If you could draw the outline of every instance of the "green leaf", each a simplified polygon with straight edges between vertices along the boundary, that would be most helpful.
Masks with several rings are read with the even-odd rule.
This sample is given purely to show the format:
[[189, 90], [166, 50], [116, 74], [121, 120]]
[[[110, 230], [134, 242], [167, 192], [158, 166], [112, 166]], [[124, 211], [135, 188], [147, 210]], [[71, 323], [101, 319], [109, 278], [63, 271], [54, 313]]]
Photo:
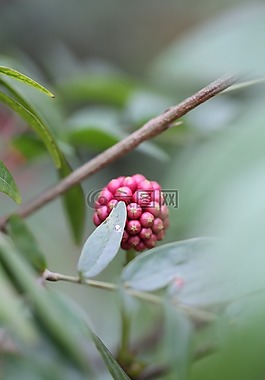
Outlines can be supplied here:
[[18, 299], [13, 287], [10, 283], [8, 277], [2, 267], [0, 262], [0, 300], [1, 298], [0, 307], [0, 319], [1, 325], [3, 324], [11, 328], [11, 329], [18, 337], [23, 339], [25, 343], [26, 342], [30, 342], [34, 334], [33, 329], [28, 320], [29, 319], [24, 318], [22, 306]]
[[6, 194], [19, 204], [21, 203], [21, 197], [15, 182], [12, 176], [1, 160], [0, 163], [0, 191]]
[[114, 358], [110, 352], [98, 336], [93, 333], [92, 332], [92, 337], [95, 344], [100, 354], [114, 380], [130, 380], [130, 379], [117, 362]]
[[[81, 184], [78, 184], [73, 187], [63, 194], [63, 200], [65, 211], [66, 211], [71, 228], [75, 242], [78, 244], [81, 242], [83, 235], [85, 222], [86, 206], [85, 199], [83, 191]], [[61, 179], [69, 175], [72, 171], [71, 167], [63, 155], [61, 155], [61, 161], [62, 165], [58, 172]]]
[[32, 270], [22, 258], [20, 254], [6, 236], [0, 233], [0, 262], [9, 274], [10, 278], [15, 280], [15, 286], [17, 283], [27, 296], [27, 300], [30, 301], [34, 312], [34, 316], [44, 330], [46, 334], [52, 341], [69, 359], [73, 363], [83, 370], [87, 371], [88, 369], [86, 341], [81, 341], [80, 336], [67, 319], [64, 319], [64, 314], [51, 295], [45, 288], [37, 284], [37, 279]]
[[153, 291], [165, 287], [174, 280], [182, 282], [186, 288], [188, 282], [190, 287], [194, 286], [195, 288], [196, 283], [191, 283], [191, 277], [196, 275], [196, 265], [208, 265], [205, 260], [206, 254], [213, 245], [214, 239], [208, 238], [195, 238], [187, 240], [171, 243], [152, 249], [138, 257], [126, 266], [123, 271], [122, 278], [126, 285], [132, 288], [145, 291]]
[[14, 111], [20, 115], [35, 131], [38, 134], [45, 144], [52, 157], [57, 168], [61, 167], [61, 158], [59, 149], [51, 133], [45, 124], [40, 120], [36, 114], [34, 114], [17, 101], [13, 99], [4, 93], [0, 92], [0, 101], [1, 101], [8, 106]]
[[14, 242], [18, 251], [23, 255], [26, 260], [38, 273], [42, 273], [46, 269], [47, 265], [45, 257], [43, 253], [40, 249], [37, 242], [29, 229], [23, 220], [20, 216], [14, 214], [9, 217], [7, 224], [7, 231], [10, 236]]
[[29, 161], [45, 153], [46, 151], [45, 147], [41, 140], [33, 133], [26, 133], [28, 132], [19, 135], [15, 135], [12, 139], [12, 146], [17, 150]]
[[82, 250], [78, 265], [78, 270], [80, 277], [86, 279], [98, 275], [113, 260], [119, 249], [125, 225], [127, 215], [126, 210], [126, 206], [124, 202], [119, 202], [117, 205], [103, 223], [97, 227], [95, 231], [89, 236]]
[[188, 379], [189, 370], [192, 360], [193, 326], [190, 320], [182, 314], [177, 312], [175, 308], [168, 304], [164, 304], [164, 335], [162, 343], [163, 345], [163, 353], [165, 358], [165, 362], [169, 365], [169, 371], [163, 380], [184, 380]]
[[40, 84], [27, 76], [15, 70], [4, 66], [0, 66], [0, 73], [14, 78], [27, 84], [39, 90], [49, 96], [53, 98], [54, 98], [54, 96], [50, 91]]

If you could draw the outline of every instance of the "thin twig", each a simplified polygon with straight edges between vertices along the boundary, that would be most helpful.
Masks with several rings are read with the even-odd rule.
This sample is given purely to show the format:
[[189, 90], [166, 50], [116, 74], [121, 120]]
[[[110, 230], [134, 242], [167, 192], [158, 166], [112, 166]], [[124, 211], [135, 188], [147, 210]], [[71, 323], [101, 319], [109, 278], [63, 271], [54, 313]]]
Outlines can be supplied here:
[[[61, 281], [65, 281], [74, 283], [79, 284], [84, 284], [96, 288], [112, 291], [116, 291], [120, 289], [121, 285], [95, 280], [89, 279], [82, 279], [78, 277], [70, 276], [58, 273], [52, 272], [46, 269], [42, 275], [42, 278], [48, 281], [54, 282]], [[176, 309], [184, 311], [186, 315], [187, 315], [194, 320], [204, 321], [206, 323], [212, 322], [217, 319], [215, 315], [205, 310], [190, 306], [178, 303], [174, 300], [170, 302]], [[152, 304], [161, 305], [164, 303], [164, 299], [159, 296], [145, 291], [137, 290], [127, 287], [125, 283], [125, 286], [123, 286], [123, 290], [129, 295], [140, 300], [145, 301]]]
[[[143, 142], [152, 138], [160, 134], [171, 126], [175, 121], [206, 101], [215, 96], [230, 86], [235, 82], [235, 78], [229, 74], [213, 82], [177, 105], [171, 107], [158, 116], [150, 120], [142, 127], [133, 133], [83, 165], [52, 187], [48, 189], [34, 199], [31, 200], [20, 207], [16, 213], [22, 217], [26, 217], [67, 191], [70, 188], [126, 154], [134, 149]], [[4, 227], [9, 216], [8, 215], [0, 219], [0, 230]]]

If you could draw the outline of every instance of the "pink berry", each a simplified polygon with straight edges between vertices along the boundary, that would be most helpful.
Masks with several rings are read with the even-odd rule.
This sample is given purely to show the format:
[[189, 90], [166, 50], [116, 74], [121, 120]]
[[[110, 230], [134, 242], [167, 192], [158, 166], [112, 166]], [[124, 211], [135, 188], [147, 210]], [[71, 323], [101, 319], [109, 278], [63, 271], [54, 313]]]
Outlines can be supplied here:
[[169, 214], [168, 207], [166, 205], [162, 205], [161, 208], [161, 216], [160, 216], [162, 220], [166, 220], [164, 219], [168, 218]]
[[121, 248], [125, 250], [130, 250], [132, 247], [132, 245], [127, 242], [129, 241], [122, 241], [121, 244]]
[[107, 205], [108, 202], [112, 199], [113, 199], [113, 194], [106, 188], [105, 188], [100, 192], [97, 202], [98, 203], [101, 205]]
[[160, 191], [161, 190], [161, 186], [155, 181], [151, 181], [152, 186], [154, 190], [159, 190]]
[[165, 235], [165, 231], [163, 230], [160, 231], [160, 232], [156, 234], [157, 240], [159, 241], [164, 239]]
[[153, 235], [147, 240], [145, 240], [144, 244], [149, 248], [154, 248], [156, 244], [157, 240], [157, 238], [155, 234], [151, 234]]
[[109, 211], [107, 206], [103, 206], [97, 210], [97, 214], [100, 221], [104, 221], [108, 216], [109, 215]]
[[120, 187], [116, 190], [115, 194], [115, 198], [120, 201], [125, 201], [123, 202], [129, 203], [131, 200], [132, 194], [132, 190], [128, 187], [127, 187], [123, 186], [125, 187]]
[[140, 243], [135, 247], [134, 248], [135, 250], [141, 252], [147, 249], [147, 248], [143, 242], [141, 240]]
[[149, 192], [147, 191], [137, 190], [133, 195], [133, 200], [134, 202], [139, 204], [142, 207], [146, 207], [150, 204], [151, 198], [151, 196]]
[[96, 214], [98, 213], [94, 213], [93, 217], [93, 221], [96, 226], [100, 225], [101, 223], [101, 222], [98, 215]]
[[137, 219], [141, 216], [142, 212], [142, 208], [136, 203], [130, 203], [127, 207], [127, 214], [129, 219]]
[[163, 221], [164, 227], [164, 229], [167, 229], [169, 226], [169, 218], [168, 217]]
[[133, 192], [135, 192], [137, 188], [137, 182], [132, 177], [128, 176], [129, 177], [125, 177], [125, 179], [123, 181], [123, 186], [129, 187], [132, 191]]
[[141, 190], [153, 191], [153, 187], [151, 182], [145, 179], [145, 180], [139, 183], [138, 184], [138, 189]]
[[132, 236], [128, 239], [127, 243], [128, 241], [128, 244], [130, 244], [134, 247], [135, 247], [140, 243], [140, 239], [139, 236], [135, 235], [136, 236]]
[[126, 228], [129, 234], [134, 235], [138, 234], [140, 232], [141, 228], [141, 223], [137, 220], [130, 220], [129, 222], [128, 220], [127, 226]]
[[114, 179], [110, 181], [107, 186], [108, 190], [113, 194], [115, 194], [115, 193], [120, 186], [121, 185], [121, 181], [117, 179]]
[[140, 220], [140, 222], [143, 227], [151, 227], [153, 225], [154, 219], [154, 215], [149, 212], [145, 212], [141, 215]]
[[151, 198], [153, 202], [157, 202], [162, 208], [162, 206], [164, 202], [164, 198], [163, 193], [159, 190], [153, 190], [152, 195], [151, 193]]
[[155, 218], [153, 224], [152, 228], [153, 232], [157, 234], [158, 233], [164, 229], [164, 225], [162, 220], [159, 218]]
[[130, 235], [129, 234], [126, 230], [124, 230], [122, 240], [123, 242], [127, 241]]
[[144, 240], [149, 239], [151, 236], [153, 232], [151, 228], [142, 228], [139, 234], [140, 238]]
[[131, 177], [136, 181], [137, 184], [145, 180], [145, 177], [142, 175], [140, 174], [136, 174]]
[[149, 212], [155, 216], [156, 217], [160, 216], [161, 208], [159, 204], [159, 203], [154, 201], [154, 202], [151, 201], [149, 205], [146, 207], [144, 209], [145, 212]]
[[107, 205], [108, 207], [109, 212], [111, 212], [113, 209], [118, 204], [118, 200], [114, 199], [113, 199], [109, 201]]

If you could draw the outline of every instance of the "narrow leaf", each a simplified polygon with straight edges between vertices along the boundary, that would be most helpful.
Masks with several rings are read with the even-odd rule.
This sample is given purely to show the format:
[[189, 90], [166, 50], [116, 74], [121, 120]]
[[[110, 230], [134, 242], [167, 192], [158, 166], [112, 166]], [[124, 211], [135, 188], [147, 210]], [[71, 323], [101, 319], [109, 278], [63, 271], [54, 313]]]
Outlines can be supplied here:
[[[83, 235], [85, 222], [85, 218], [86, 206], [85, 199], [83, 191], [81, 184], [77, 184], [65, 193], [64, 192], [63, 199], [64, 207], [67, 214], [75, 242], [78, 244], [81, 242]], [[61, 179], [69, 175], [72, 171], [71, 167], [67, 161], [64, 156], [61, 156], [61, 161], [62, 165], [58, 172]]]
[[15, 182], [12, 176], [1, 160], [0, 163], [0, 191], [6, 194], [19, 204], [21, 203], [21, 197]]
[[119, 202], [117, 206], [112, 211], [106, 220], [99, 226], [96, 229], [88, 238], [82, 250], [78, 265], [78, 270], [81, 278], [86, 279], [98, 275], [113, 259], [118, 252], [124, 229], [127, 216], [125, 202]]
[[29, 263], [38, 273], [42, 273], [46, 268], [47, 266], [44, 254], [42, 252], [39, 247], [35, 238], [32, 234], [23, 220], [20, 216], [14, 214], [14, 215], [10, 216], [8, 220], [7, 227], [7, 231], [10, 236], [14, 242], [18, 251], [22, 254]]
[[39, 118], [20, 103], [7, 95], [1, 92], [0, 93], [0, 101], [1, 101], [8, 106], [22, 117], [35, 131], [38, 134], [45, 144], [52, 157], [57, 168], [61, 167], [61, 158], [59, 149], [51, 133], [45, 124], [41, 122]]
[[100, 354], [108, 369], [114, 380], [131, 380], [128, 376], [123, 370], [114, 358], [110, 352], [98, 336], [93, 333], [92, 332], [92, 337], [95, 344]]
[[27, 296], [27, 300], [30, 301], [34, 312], [34, 316], [44, 330], [46, 334], [59, 349], [66, 354], [68, 358], [80, 368], [88, 370], [87, 353], [85, 342], [81, 342], [80, 337], [72, 327], [68, 320], [64, 320], [64, 316], [61, 310], [57, 305], [50, 293], [43, 287], [38, 285], [37, 280], [33, 272], [7, 237], [0, 233], [0, 262], [3, 266], [10, 277], [15, 282], [15, 286], [19, 286]]
[[40, 84], [27, 76], [15, 70], [4, 66], [0, 66], [0, 73], [14, 78], [27, 84], [39, 90], [49, 96], [53, 98], [54, 98], [54, 96], [50, 91]]

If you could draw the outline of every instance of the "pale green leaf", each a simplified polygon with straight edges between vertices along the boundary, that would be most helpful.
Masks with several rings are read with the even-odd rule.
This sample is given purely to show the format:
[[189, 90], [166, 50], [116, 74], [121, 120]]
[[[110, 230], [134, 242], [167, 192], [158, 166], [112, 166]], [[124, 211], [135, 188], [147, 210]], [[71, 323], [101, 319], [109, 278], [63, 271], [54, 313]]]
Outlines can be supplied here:
[[89, 236], [82, 250], [78, 265], [78, 271], [81, 278], [86, 279], [97, 275], [102, 272], [113, 259], [117, 253], [119, 249], [125, 225], [127, 215], [126, 210], [126, 206], [124, 202], [119, 202], [117, 205], [103, 223], [97, 227], [95, 231]]

